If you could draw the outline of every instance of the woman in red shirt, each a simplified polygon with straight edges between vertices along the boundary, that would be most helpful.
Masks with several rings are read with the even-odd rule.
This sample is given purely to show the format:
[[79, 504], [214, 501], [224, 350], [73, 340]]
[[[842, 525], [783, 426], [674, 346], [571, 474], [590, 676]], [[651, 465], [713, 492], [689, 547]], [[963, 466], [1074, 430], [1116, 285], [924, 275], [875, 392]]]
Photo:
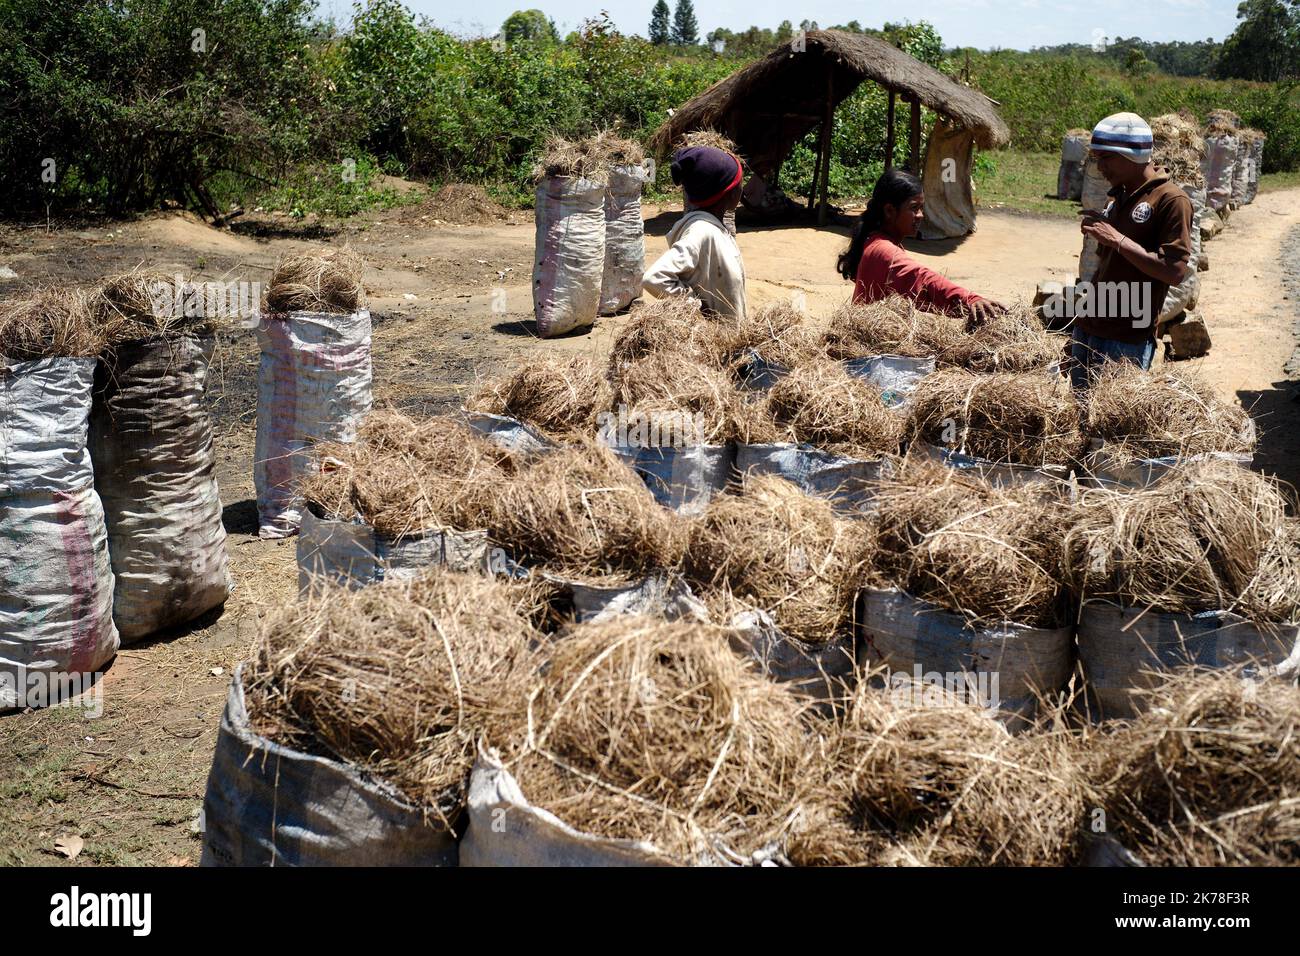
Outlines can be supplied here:
[[921, 181], [909, 172], [893, 169], [885, 172], [877, 181], [870, 201], [853, 232], [849, 249], [838, 258], [838, 270], [844, 278], [855, 281], [853, 302], [865, 304], [896, 294], [913, 300], [920, 309], [968, 318], [969, 324], [980, 324], [993, 315], [1006, 310], [1004, 306], [973, 293], [912, 259], [901, 244], [904, 239], [915, 236], [924, 216], [924, 194]]

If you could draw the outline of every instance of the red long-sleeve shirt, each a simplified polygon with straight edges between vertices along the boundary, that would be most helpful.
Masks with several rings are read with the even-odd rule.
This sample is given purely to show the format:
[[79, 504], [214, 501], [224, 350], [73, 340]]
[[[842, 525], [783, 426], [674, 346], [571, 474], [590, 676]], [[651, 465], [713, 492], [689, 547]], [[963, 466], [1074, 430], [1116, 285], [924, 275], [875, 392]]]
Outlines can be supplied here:
[[884, 233], [876, 232], [868, 237], [857, 272], [853, 296], [854, 302], [865, 304], [897, 294], [913, 300], [921, 309], [953, 315], [979, 301], [981, 297], [952, 282], [933, 270], [914, 261], [903, 248]]

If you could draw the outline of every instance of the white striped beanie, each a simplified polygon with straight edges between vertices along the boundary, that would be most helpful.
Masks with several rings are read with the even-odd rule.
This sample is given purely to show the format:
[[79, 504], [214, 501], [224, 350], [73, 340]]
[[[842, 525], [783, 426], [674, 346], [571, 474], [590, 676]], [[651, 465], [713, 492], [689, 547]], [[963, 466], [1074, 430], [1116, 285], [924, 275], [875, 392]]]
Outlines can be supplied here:
[[1130, 112], [1122, 112], [1107, 117], [1099, 122], [1093, 130], [1090, 146], [1093, 151], [1107, 151], [1119, 154], [1140, 165], [1151, 162], [1153, 147], [1153, 137], [1151, 127], [1139, 116]]

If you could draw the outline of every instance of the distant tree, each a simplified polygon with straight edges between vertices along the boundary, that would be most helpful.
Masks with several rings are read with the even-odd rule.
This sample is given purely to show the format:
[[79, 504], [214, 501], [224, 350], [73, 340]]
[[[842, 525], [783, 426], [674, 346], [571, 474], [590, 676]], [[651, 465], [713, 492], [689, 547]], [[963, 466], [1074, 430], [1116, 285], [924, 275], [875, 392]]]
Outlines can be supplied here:
[[806, 19], [800, 22], [800, 28], [802, 31], [809, 32], [819, 29], [818, 24], [815, 20]]
[[558, 42], [559, 38], [555, 25], [540, 9], [513, 12], [504, 22], [502, 28], [502, 35], [507, 42], [528, 41]]
[[779, 44], [783, 44], [788, 42], [794, 37], [794, 28], [790, 20], [783, 20], [775, 32], [774, 40]]
[[657, 0], [653, 8], [649, 28], [649, 39], [652, 44], [659, 45], [665, 45], [669, 43], [671, 37], [670, 32], [670, 10], [666, 0]]
[[698, 24], [694, 10], [692, 0], [678, 0], [674, 11], [671, 37], [674, 44], [681, 45], [695, 45], [699, 41]]
[[1246, 0], [1238, 5], [1239, 24], [1233, 34], [1225, 40], [1217, 65], [1217, 72], [1220, 77], [1265, 81], [1274, 81], [1300, 76], [1300, 0]]

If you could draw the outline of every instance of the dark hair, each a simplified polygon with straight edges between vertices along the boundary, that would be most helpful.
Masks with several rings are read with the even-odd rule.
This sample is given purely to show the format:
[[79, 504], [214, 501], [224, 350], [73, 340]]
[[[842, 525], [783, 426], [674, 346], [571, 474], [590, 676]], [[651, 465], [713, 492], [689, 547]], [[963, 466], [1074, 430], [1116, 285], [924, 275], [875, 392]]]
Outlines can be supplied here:
[[844, 278], [851, 281], [855, 279], [867, 238], [883, 226], [884, 206], [888, 204], [900, 208], [910, 199], [923, 192], [922, 181], [908, 171], [894, 168], [883, 173], [874, 186], [870, 201], [853, 230], [849, 247], [837, 260], [837, 269]]

